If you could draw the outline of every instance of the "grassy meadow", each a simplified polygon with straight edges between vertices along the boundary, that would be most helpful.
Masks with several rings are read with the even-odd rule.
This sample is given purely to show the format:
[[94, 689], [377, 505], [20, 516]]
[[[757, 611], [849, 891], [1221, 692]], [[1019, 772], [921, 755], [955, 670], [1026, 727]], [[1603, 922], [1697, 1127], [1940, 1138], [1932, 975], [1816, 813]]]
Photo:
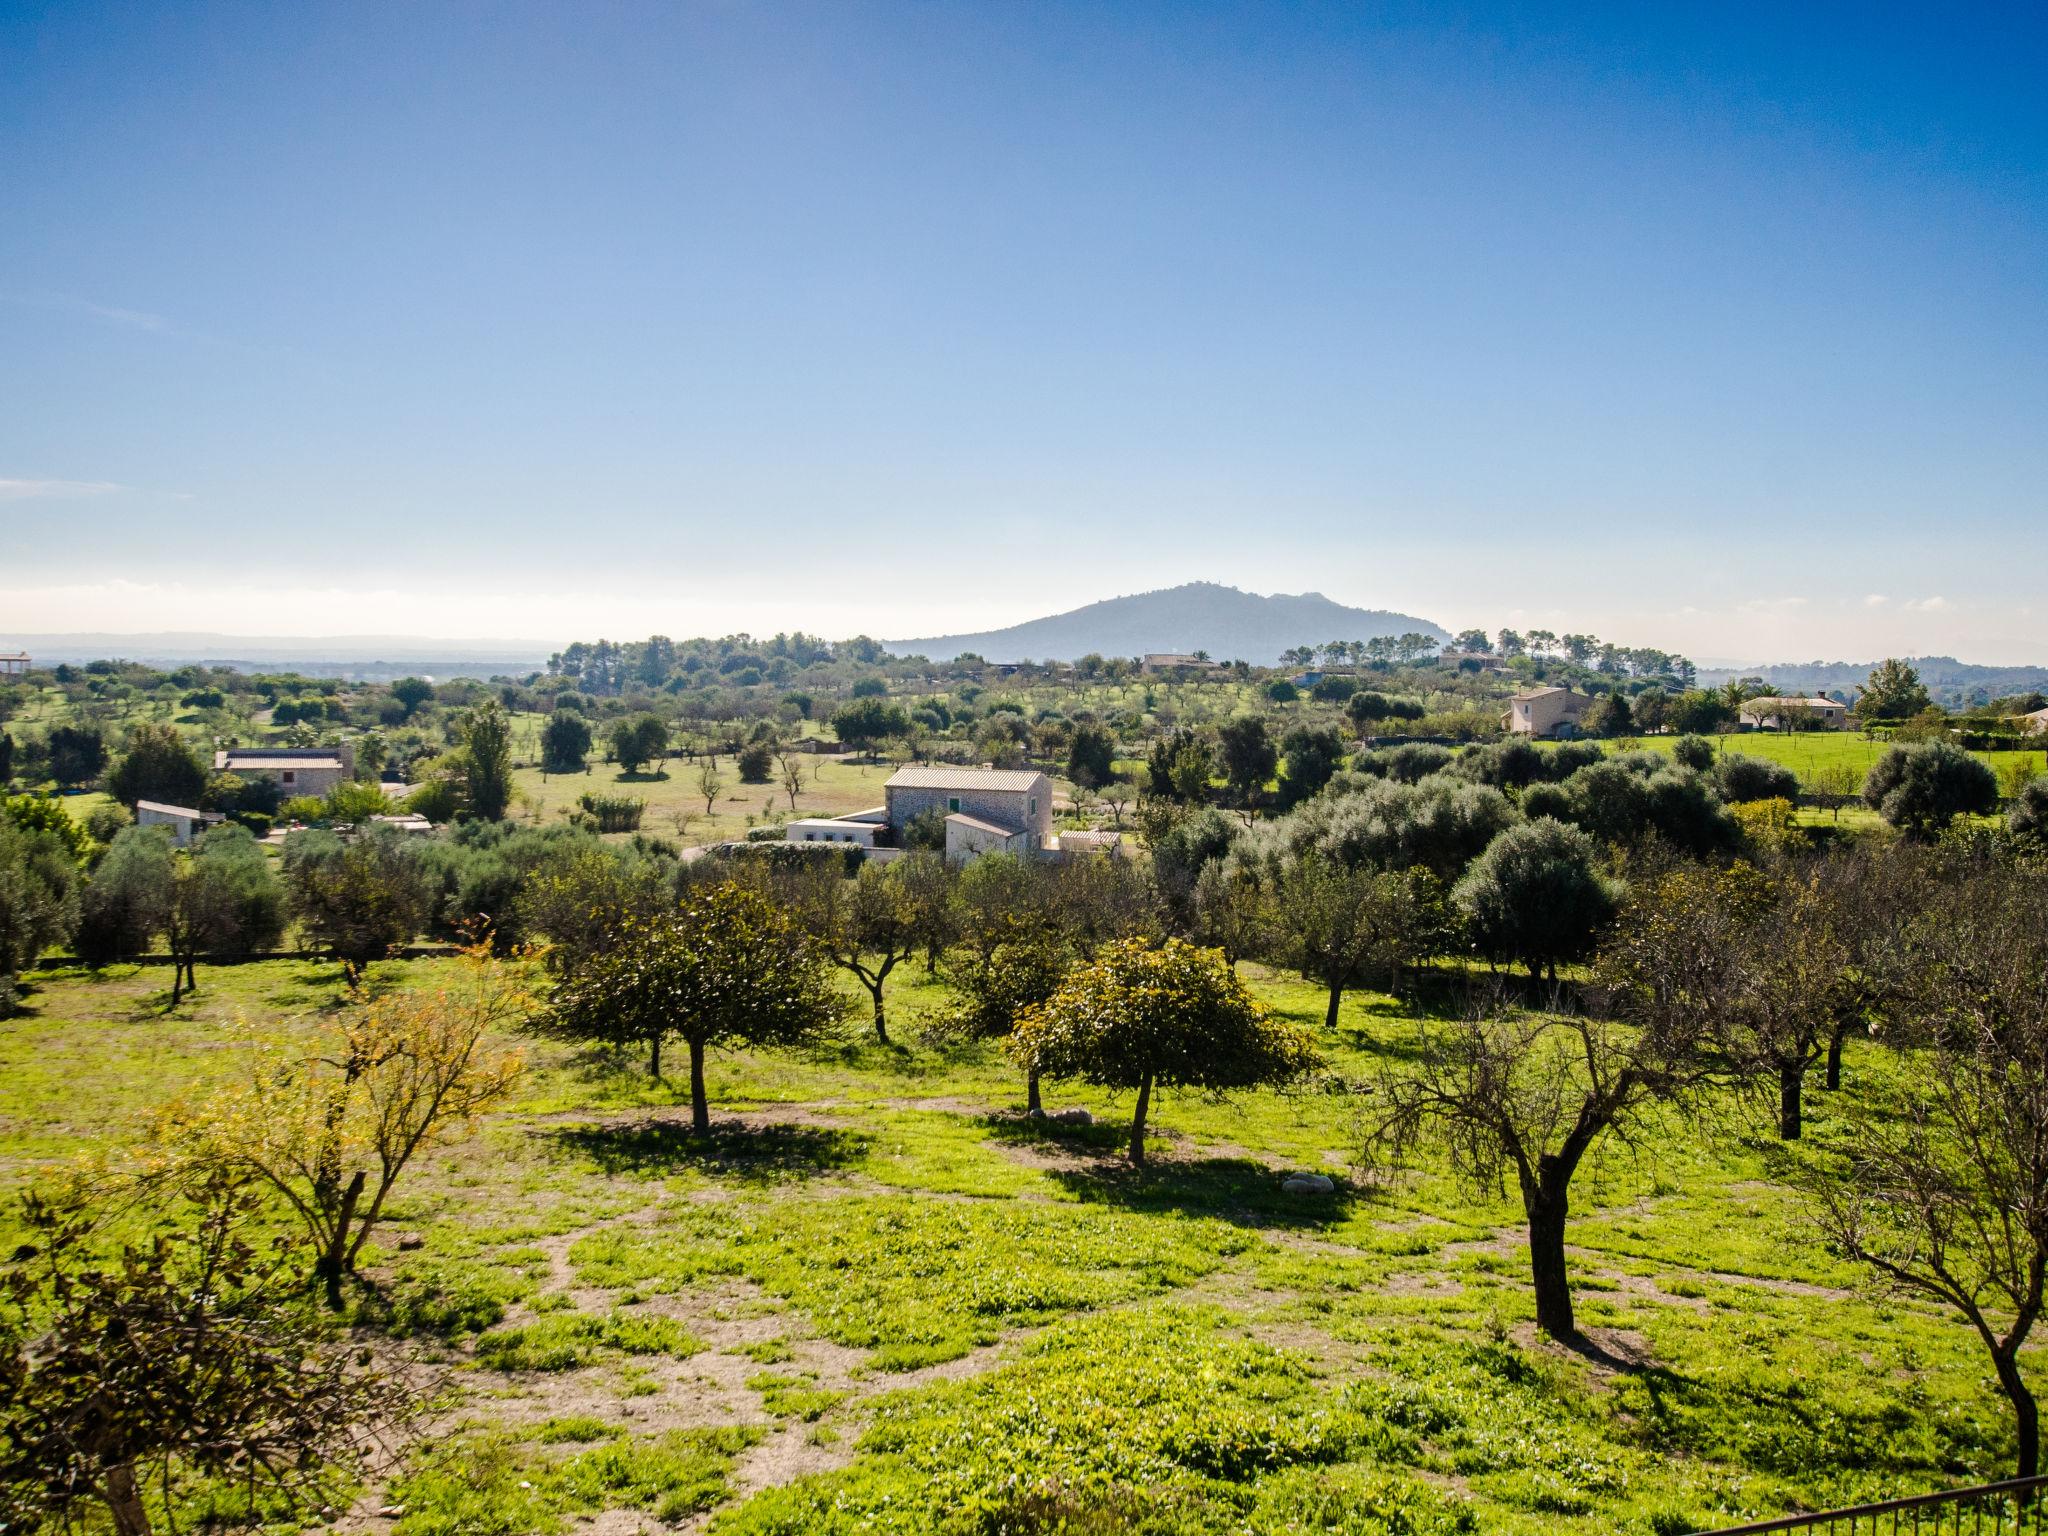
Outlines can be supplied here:
[[[1360, 1149], [1375, 1073], [1408, 1054], [1425, 1019], [1387, 997], [1355, 996], [1325, 1033], [1320, 992], [1248, 965], [1261, 996], [1320, 1033], [1329, 1071], [1302, 1091], [1155, 1103], [1152, 1168], [1134, 1173], [1118, 1156], [1129, 1101], [1050, 1083], [1048, 1108], [1089, 1107], [1092, 1127], [1025, 1120], [1018, 1077], [995, 1049], [917, 1043], [944, 992], [913, 964], [891, 983], [895, 1048], [876, 1046], [854, 1010], [841, 1035], [800, 1053], [713, 1053], [714, 1135], [687, 1135], [687, 1088], [648, 1080], [641, 1065], [525, 1041], [532, 1067], [519, 1101], [403, 1184], [356, 1312], [365, 1334], [416, 1354], [438, 1393], [430, 1420], [399, 1466], [332, 1524], [392, 1536], [491, 1536], [560, 1531], [768, 1533], [1055, 1530], [1062, 1515], [1127, 1515], [1116, 1530], [1399, 1533], [1676, 1532], [2000, 1475], [2011, 1434], [1974, 1340], [1947, 1316], [1873, 1291], [1810, 1234], [1761, 1116], [1731, 1102], [1705, 1124], [1671, 1119], [1631, 1152], [1612, 1146], [1575, 1186], [1572, 1259], [1585, 1346], [1568, 1350], [1536, 1336], [1517, 1206], [1428, 1162], [1401, 1178], [1377, 1176]], [[0, 1024], [0, 1184], [18, 1189], [46, 1165], [138, 1137], [154, 1104], [239, 1069], [245, 1025], [301, 1029], [341, 998], [334, 966], [272, 961], [201, 969], [198, 996], [166, 1015], [158, 967], [40, 974], [25, 1014]], [[413, 986], [445, 961], [378, 966], [376, 985]], [[1334, 1177], [1333, 1196], [1284, 1194], [1295, 1169]], [[1885, 1062], [1852, 1046], [1848, 1087]], [[1812, 1136], [1829, 1135], [1829, 1095], [1814, 1092]]]
[[[1806, 732], [1760, 732], [1719, 735], [1707, 738], [1721, 755], [1742, 754], [1788, 765], [1809, 788], [1816, 787], [1818, 775], [1827, 769], [1847, 767], [1859, 789], [1865, 775], [1893, 743], [1850, 731], [1814, 731]], [[2033, 777], [2048, 771], [2048, 750], [1992, 751], [1974, 753], [2004, 779], [2010, 764], [2025, 764]], [[1619, 739], [1603, 744], [1613, 751], [1651, 750], [1669, 753], [1677, 743], [1674, 735]]]

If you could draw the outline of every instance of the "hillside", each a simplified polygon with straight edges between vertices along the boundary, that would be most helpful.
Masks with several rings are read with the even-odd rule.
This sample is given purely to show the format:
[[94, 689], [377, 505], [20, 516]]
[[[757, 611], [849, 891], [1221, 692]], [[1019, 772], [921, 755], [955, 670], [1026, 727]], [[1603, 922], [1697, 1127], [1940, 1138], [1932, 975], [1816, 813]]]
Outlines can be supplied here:
[[[2048, 666], [1992, 666], [1964, 663], [1951, 656], [1905, 657], [1938, 703], [1952, 707], [2048, 688]], [[1861, 687], [1877, 663], [1873, 661], [1857, 663], [1812, 661], [1743, 668], [1701, 668], [1698, 678], [1703, 685], [1711, 686], [1742, 677], [1759, 676], [1788, 692], [1852, 692]]]
[[1287, 648], [1338, 640], [1368, 640], [1379, 636], [1421, 632], [1440, 642], [1450, 638], [1437, 624], [1411, 615], [1345, 606], [1317, 593], [1260, 595], [1213, 583], [1192, 583], [1178, 587], [1116, 598], [994, 631], [885, 642], [891, 651], [947, 659], [968, 651], [995, 662], [1028, 658], [1070, 660], [1090, 653], [1129, 656], [1161, 651], [1206, 652], [1214, 658], [1272, 665]]

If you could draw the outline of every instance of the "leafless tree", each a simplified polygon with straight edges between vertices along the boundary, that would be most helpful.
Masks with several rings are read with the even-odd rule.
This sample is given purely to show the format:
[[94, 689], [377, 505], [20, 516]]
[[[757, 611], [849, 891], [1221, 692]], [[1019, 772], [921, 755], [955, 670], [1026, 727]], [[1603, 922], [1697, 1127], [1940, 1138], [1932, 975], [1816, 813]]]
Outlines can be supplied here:
[[1457, 1170], [1479, 1187], [1500, 1188], [1512, 1172], [1524, 1209], [1539, 1329], [1563, 1341], [1576, 1333], [1565, 1247], [1571, 1181], [1590, 1152], [1604, 1139], [1633, 1145], [1653, 1104], [1684, 1095], [1707, 1079], [1709, 1059], [1696, 1032], [1643, 1027], [1556, 1008], [1546, 1013], [1487, 1004], [1459, 1021], [1425, 1025], [1410, 1067], [1383, 1067], [1378, 1082], [1379, 1117], [1367, 1130], [1368, 1152], [1400, 1165], [1424, 1136], [1439, 1138]]
[[787, 794], [792, 814], [796, 810], [798, 797], [805, 785], [807, 777], [807, 766], [801, 752], [786, 747], [777, 754], [782, 786]]
[[1883, 1091], [1853, 1102], [1839, 1152], [1804, 1165], [1815, 1218], [1824, 1236], [1898, 1289], [1936, 1300], [1960, 1313], [1984, 1346], [2015, 1418], [2018, 1476], [2034, 1476], [2039, 1468], [2039, 1411], [2019, 1357], [2042, 1310], [2048, 1265], [2048, 883], [2039, 874], [1990, 869], [1941, 891], [1904, 940], [1913, 958], [1907, 985], [1892, 1009], [1913, 1037], [1911, 1069], [1893, 1076]]
[[1739, 862], [1725, 871], [1689, 864], [1638, 885], [1598, 972], [1617, 1009], [1646, 1027], [1667, 1032], [1703, 1025], [1741, 1085], [1775, 1093], [1778, 1134], [1787, 1141], [1801, 1137], [1804, 1081], [1809, 1070], [1820, 1061], [1846, 1003], [1848, 951], [1836, 933], [1831, 905], [1811, 872], [1790, 868], [1769, 872]]
[[716, 798], [724, 786], [724, 777], [717, 768], [715, 755], [707, 755], [699, 766], [696, 778], [697, 791], [705, 800], [705, 814], [707, 818], [714, 814]]

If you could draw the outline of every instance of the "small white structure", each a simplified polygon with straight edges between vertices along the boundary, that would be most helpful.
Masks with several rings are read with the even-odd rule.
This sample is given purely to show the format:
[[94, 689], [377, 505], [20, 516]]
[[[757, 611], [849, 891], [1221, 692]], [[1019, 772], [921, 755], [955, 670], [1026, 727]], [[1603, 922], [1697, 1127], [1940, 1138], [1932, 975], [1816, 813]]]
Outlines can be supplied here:
[[413, 812], [401, 812], [393, 814], [374, 814], [367, 819], [371, 825], [386, 827], [397, 832], [412, 835], [431, 835], [435, 829], [433, 823], [425, 817]]
[[1578, 722], [1595, 701], [1589, 696], [1576, 693], [1566, 688], [1552, 686], [1526, 690], [1510, 696], [1508, 710], [1502, 717], [1503, 728], [1512, 734], [1543, 738], [1577, 734]]
[[825, 842], [847, 844], [869, 849], [876, 847], [878, 835], [886, 831], [886, 823], [852, 818], [798, 818], [783, 825], [783, 840], [794, 843]]
[[1124, 835], [1119, 830], [1097, 829], [1061, 830], [1056, 837], [1057, 852], [1065, 858], [1099, 854], [1115, 857], [1122, 854]]
[[2019, 716], [2020, 727], [2028, 732], [2048, 733], [2048, 707]]
[[180, 848], [189, 847], [193, 840], [210, 827], [222, 823], [223, 815], [146, 800], [138, 800], [136, 807], [136, 821], [139, 826], [164, 826], [170, 829], [173, 843]]
[[998, 825], [964, 813], [954, 813], [945, 818], [945, 858], [949, 864], [963, 864], [991, 853], [1029, 854], [1034, 850], [1028, 833], [1024, 829]]
[[1839, 730], [1848, 726], [1848, 709], [1846, 705], [1822, 696], [1760, 696], [1745, 701], [1738, 707], [1738, 718], [1743, 725], [1762, 730], [1820, 729]]
[[1187, 653], [1145, 653], [1141, 658], [1141, 669], [1147, 673], [1157, 673], [1179, 669], [1192, 669], [1203, 670], [1220, 669], [1222, 664], [1206, 658]]

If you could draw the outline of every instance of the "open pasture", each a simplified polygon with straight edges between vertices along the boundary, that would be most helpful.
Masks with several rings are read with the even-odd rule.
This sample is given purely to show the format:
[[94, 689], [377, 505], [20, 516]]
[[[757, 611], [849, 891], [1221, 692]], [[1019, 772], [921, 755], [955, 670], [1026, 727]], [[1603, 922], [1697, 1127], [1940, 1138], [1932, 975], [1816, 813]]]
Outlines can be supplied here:
[[[1669, 1119], [1633, 1154], [1613, 1149], [1581, 1179], [1570, 1236], [1584, 1348], [1538, 1341], [1516, 1206], [1431, 1164], [1384, 1183], [1359, 1151], [1376, 1072], [1404, 1060], [1425, 1020], [1380, 996], [1353, 997], [1323, 1042], [1329, 1072], [1300, 1092], [1157, 1103], [1151, 1168], [1134, 1172], [1117, 1158], [1128, 1101], [1049, 1083], [1048, 1108], [1089, 1107], [1093, 1127], [1026, 1121], [1019, 1079], [997, 1050], [916, 1044], [943, 993], [913, 964], [891, 984], [901, 1046], [883, 1049], [858, 1027], [801, 1054], [717, 1052], [709, 1059], [715, 1134], [687, 1135], [687, 1094], [621, 1062], [527, 1041], [533, 1068], [520, 1101], [405, 1184], [355, 1313], [366, 1338], [418, 1353], [439, 1386], [428, 1434], [339, 1524], [394, 1536], [640, 1529], [762, 1533], [1051, 1530], [1062, 1514], [1106, 1509], [1133, 1532], [1674, 1532], [1999, 1475], [2010, 1454], [2009, 1426], [1967, 1331], [1915, 1304], [1875, 1296], [1809, 1233], [1763, 1122], [1732, 1102], [1705, 1124]], [[42, 975], [26, 1014], [0, 1025], [0, 1180], [18, 1188], [39, 1166], [137, 1136], [149, 1110], [186, 1086], [236, 1072], [245, 1020], [288, 1030], [337, 1004], [335, 967], [280, 961], [208, 969], [196, 999], [165, 1016], [157, 967]], [[1268, 1003], [1319, 1027], [1321, 994], [1248, 966]], [[443, 961], [381, 965], [378, 985], [417, 985]], [[1333, 1196], [1284, 1194], [1293, 1170], [1330, 1174]], [[1814, 1093], [1812, 1136], [1829, 1135], [1828, 1094]], [[1852, 1048], [1849, 1085], [1884, 1060]]]
[[[1781, 763], [1793, 769], [1808, 786], [1815, 786], [1819, 774], [1828, 769], [1847, 767], [1859, 789], [1864, 777], [1892, 743], [1855, 732], [1759, 732], [1719, 735], [1707, 738], [1721, 755], [1742, 754]], [[1974, 753], [2004, 779], [2009, 765], [2018, 761], [2029, 766], [2032, 776], [2048, 772], [2048, 749], [2022, 752], [1996, 751]], [[1670, 753], [1678, 738], [1671, 736], [1618, 738], [1603, 744], [1611, 751], [1649, 750]]]

